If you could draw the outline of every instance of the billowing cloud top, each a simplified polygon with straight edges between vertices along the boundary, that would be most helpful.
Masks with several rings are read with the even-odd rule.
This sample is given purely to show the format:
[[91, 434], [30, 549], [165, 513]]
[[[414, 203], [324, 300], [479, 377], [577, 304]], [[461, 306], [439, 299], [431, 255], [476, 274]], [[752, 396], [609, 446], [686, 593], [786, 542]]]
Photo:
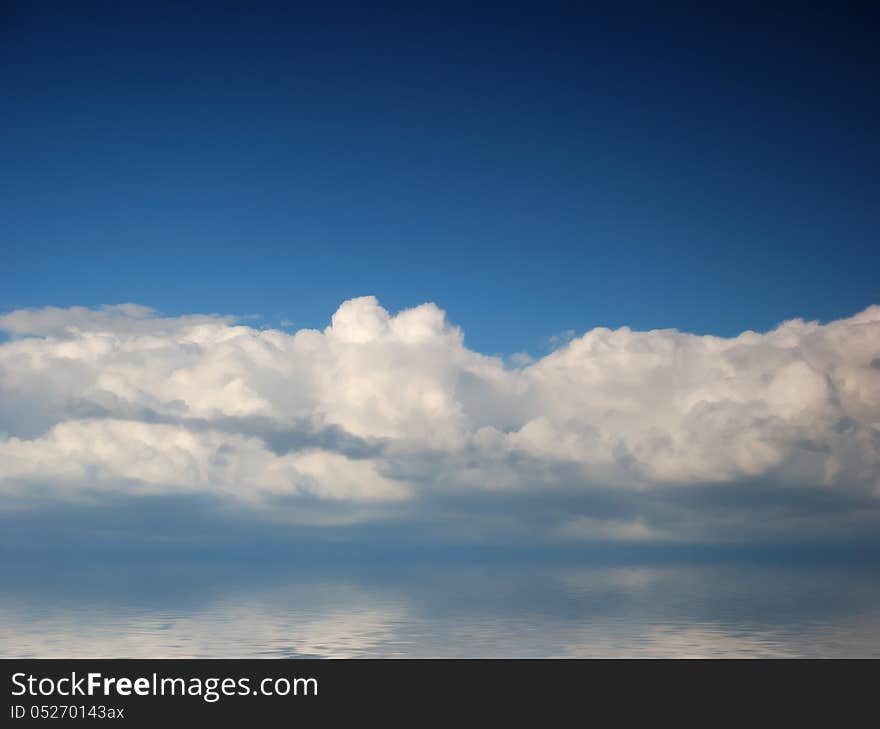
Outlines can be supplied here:
[[0, 348], [0, 490], [6, 511], [123, 497], [206, 494], [266, 519], [335, 524], [388, 519], [444, 522], [471, 534], [494, 529], [524, 529], [557, 539], [730, 539], [868, 535], [876, 531], [880, 475], [880, 307], [874, 306], [850, 318], [826, 324], [792, 320], [765, 334], [746, 332], [734, 338], [693, 335], [673, 330], [594, 329], [522, 368], [470, 350], [437, 305], [426, 304], [391, 315], [371, 296], [343, 302], [326, 330], [258, 330], [218, 316], [163, 317], [142, 306], [23, 310], [0, 317], [0, 328], [11, 336]]

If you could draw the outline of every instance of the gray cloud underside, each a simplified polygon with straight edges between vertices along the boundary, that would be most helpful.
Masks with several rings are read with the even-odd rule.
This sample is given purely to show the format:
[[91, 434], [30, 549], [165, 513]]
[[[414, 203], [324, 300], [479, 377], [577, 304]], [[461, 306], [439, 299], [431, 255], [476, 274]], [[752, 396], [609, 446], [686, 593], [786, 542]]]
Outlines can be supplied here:
[[344, 302], [325, 330], [258, 330], [221, 316], [163, 317], [139, 305], [15, 311], [0, 318], [0, 328], [11, 336], [0, 347], [0, 492], [6, 514], [156, 499], [203, 500], [250, 521], [299, 528], [397, 525], [460, 539], [509, 538], [653, 542], [873, 538], [880, 522], [880, 306], [829, 324], [792, 320], [767, 333], [746, 332], [733, 338], [692, 335], [674, 330], [595, 329], [570, 339], [549, 355], [516, 368], [468, 349], [442, 311], [430, 303], [391, 315], [370, 296]]

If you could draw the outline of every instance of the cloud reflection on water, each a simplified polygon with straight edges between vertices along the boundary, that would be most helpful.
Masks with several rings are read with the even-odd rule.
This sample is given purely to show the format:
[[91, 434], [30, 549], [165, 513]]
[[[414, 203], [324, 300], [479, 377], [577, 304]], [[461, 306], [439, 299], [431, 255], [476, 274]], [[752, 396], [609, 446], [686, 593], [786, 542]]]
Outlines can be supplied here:
[[54, 575], [49, 567], [6, 574], [0, 600], [0, 654], [7, 657], [609, 657], [880, 656], [880, 583], [871, 567], [742, 565], [738, 564], [611, 566], [539, 563], [511, 564], [412, 564], [381, 566], [240, 569], [194, 564], [163, 567], [127, 564]]

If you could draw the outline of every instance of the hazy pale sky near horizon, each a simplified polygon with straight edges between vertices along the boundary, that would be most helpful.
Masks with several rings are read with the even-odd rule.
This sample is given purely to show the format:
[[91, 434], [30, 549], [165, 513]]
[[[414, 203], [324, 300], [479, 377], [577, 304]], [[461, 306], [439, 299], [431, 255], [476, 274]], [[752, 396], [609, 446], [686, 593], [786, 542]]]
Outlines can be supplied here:
[[711, 12], [698, 6], [516, 5], [432, 8], [416, 3], [306, 7], [231, 3], [12, 2], [0, 9], [0, 193], [3, 207], [0, 231], [0, 518], [23, 543], [97, 506], [137, 533], [199, 516], [216, 530], [385, 530], [444, 540], [555, 543], [695, 544], [875, 540], [880, 527], [880, 245], [877, 17], [855, 14]]
[[878, 300], [878, 127], [876, 17], [799, 10], [798, 15], [733, 9], [720, 13], [692, 6], [493, 4], [439, 8], [416, 3], [290, 5], [214, 3], [11, 2], [0, 9], [0, 96], [4, 110], [0, 150], [3, 209], [0, 308], [138, 303], [172, 315], [211, 313], [258, 316], [257, 324], [323, 328], [342, 300], [375, 294], [392, 312], [434, 300], [463, 328], [469, 346], [483, 353], [545, 352], [550, 337], [598, 326], [677, 329], [728, 336], [750, 329], [764, 331], [791, 317], [827, 320], [853, 315]]

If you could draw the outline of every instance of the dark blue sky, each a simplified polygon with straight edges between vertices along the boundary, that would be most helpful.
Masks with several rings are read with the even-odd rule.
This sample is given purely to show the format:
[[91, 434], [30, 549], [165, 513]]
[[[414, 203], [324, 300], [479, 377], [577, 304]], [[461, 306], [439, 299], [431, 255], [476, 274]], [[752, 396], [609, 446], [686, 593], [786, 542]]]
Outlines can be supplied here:
[[439, 9], [417, 3], [275, 8], [257, 3], [3, 3], [0, 43], [1, 307], [136, 302], [170, 313], [209, 312], [262, 315], [264, 323], [323, 327], [341, 300], [372, 292], [391, 310], [433, 299], [464, 329], [469, 346], [486, 352], [545, 351], [548, 335], [595, 326], [671, 327], [721, 334], [770, 327], [786, 317], [837, 318], [879, 301], [880, 113], [876, 15], [828, 10], [821, 15], [734, 11], [724, 17], [689, 8], [501, 4], [474, 9]]

